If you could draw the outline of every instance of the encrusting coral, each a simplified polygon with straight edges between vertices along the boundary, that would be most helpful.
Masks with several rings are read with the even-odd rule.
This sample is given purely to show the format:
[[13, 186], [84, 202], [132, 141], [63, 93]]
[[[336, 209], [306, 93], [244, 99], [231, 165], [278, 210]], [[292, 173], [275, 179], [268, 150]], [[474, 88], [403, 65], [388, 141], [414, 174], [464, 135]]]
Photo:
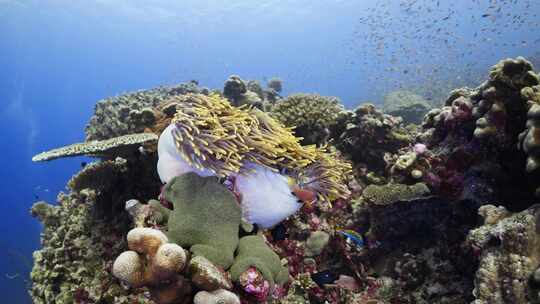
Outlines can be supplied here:
[[151, 296], [154, 301], [159, 304], [180, 303], [186, 303], [190, 301], [189, 296], [191, 292], [191, 286], [179, 273], [183, 270], [187, 263], [187, 255], [181, 247], [173, 243], [169, 243], [167, 237], [161, 231], [149, 228], [135, 228], [130, 231], [127, 236], [128, 247], [131, 251], [125, 251], [117, 257], [112, 267], [113, 275], [135, 289], [145, 286], [149, 287]]
[[338, 117], [344, 109], [339, 99], [335, 97], [331, 97], [321, 96], [317, 94], [293, 94], [281, 100], [272, 107], [270, 114], [287, 127], [293, 127], [295, 135], [302, 138], [302, 144], [316, 144], [321, 145], [325, 143], [330, 135], [330, 128], [335, 124]]
[[502, 208], [488, 205], [489, 209], [482, 212], [485, 221], [484, 225], [469, 232], [466, 243], [479, 259], [479, 265], [475, 277], [475, 288], [473, 292], [476, 298], [473, 304], [502, 303], [540, 303], [539, 289], [534, 277], [540, 261], [540, 240], [538, 232], [539, 222], [538, 206], [534, 206], [521, 212], [512, 214]]

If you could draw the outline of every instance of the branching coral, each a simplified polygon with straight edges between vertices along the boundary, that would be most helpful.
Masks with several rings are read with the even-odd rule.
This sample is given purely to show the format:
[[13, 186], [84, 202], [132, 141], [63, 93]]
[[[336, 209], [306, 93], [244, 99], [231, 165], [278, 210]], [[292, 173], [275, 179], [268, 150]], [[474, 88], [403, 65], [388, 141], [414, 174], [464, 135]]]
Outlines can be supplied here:
[[322, 96], [315, 94], [293, 94], [282, 100], [274, 105], [271, 110], [271, 115], [286, 126], [295, 128], [294, 131], [296, 135], [303, 138], [302, 143], [307, 144], [323, 144], [327, 139], [330, 134], [329, 128], [336, 122], [338, 116], [344, 109], [338, 98]]
[[[540, 165], [540, 85], [535, 85], [537, 86], [523, 88], [521, 92], [522, 96], [528, 100], [529, 108], [527, 115], [527, 129], [519, 135], [520, 147], [528, 155], [526, 169], [527, 173], [537, 172]], [[540, 187], [536, 187], [536, 197], [540, 197]]]
[[394, 116], [398, 116], [402, 117], [405, 123], [420, 123], [424, 115], [431, 107], [427, 100], [426, 100], [421, 96], [405, 90], [401, 90], [392, 92], [384, 97], [383, 110], [386, 113]]

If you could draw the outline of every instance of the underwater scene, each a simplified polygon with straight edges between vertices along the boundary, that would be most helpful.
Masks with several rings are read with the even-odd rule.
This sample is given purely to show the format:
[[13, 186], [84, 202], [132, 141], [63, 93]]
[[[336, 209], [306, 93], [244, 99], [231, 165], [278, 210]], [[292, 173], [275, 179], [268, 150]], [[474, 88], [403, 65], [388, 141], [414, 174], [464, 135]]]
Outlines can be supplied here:
[[0, 0], [0, 54], [1, 198], [0, 277], [1, 303], [75, 304], [415, 304], [459, 304], [540, 303], [540, 1], [536, 0], [191, 0], [177, 1], [155, 0]]

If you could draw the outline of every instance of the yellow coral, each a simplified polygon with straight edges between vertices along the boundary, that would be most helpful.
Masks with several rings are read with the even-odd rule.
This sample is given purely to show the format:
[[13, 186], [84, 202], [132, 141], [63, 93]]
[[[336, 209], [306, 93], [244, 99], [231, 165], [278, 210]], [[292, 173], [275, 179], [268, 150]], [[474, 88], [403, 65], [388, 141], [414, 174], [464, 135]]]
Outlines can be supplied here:
[[312, 146], [302, 146], [299, 142], [300, 138], [295, 137], [292, 133], [290, 128], [286, 128], [280, 123], [258, 109], [242, 107], [238, 108], [232, 106], [227, 100], [216, 94], [208, 96], [199, 94], [190, 94], [174, 98], [178, 101], [177, 112], [172, 121], [176, 127], [173, 134], [177, 148], [181, 156], [191, 165], [197, 168], [209, 170], [221, 177], [241, 173], [247, 173], [247, 163], [259, 164], [275, 169], [286, 169], [301, 179], [303, 183], [308, 184], [324, 198], [331, 200], [340, 197], [348, 197], [349, 191], [344, 184], [346, 175], [350, 172], [351, 166], [325, 149]]

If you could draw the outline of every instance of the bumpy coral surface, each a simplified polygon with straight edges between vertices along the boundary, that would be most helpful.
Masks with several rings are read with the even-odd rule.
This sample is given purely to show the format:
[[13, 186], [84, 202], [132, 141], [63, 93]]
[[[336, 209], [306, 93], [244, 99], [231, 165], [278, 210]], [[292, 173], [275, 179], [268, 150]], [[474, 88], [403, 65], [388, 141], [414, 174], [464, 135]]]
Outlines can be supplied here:
[[271, 111], [271, 115], [288, 127], [294, 127], [295, 135], [303, 138], [302, 144], [324, 144], [330, 135], [330, 127], [334, 125], [338, 117], [344, 110], [339, 99], [335, 97], [328, 97], [315, 94], [293, 94], [281, 100], [272, 107]]
[[215, 264], [226, 269], [232, 264], [234, 252], [238, 244], [238, 235], [241, 218], [241, 211], [232, 193], [225, 187], [219, 183], [215, 177], [202, 177], [194, 173], [188, 173], [171, 180], [165, 187], [163, 191], [163, 198], [173, 204], [173, 210], [168, 218], [168, 236], [171, 241], [187, 248], [196, 256], [200, 255], [205, 257]]
[[97, 195], [94, 190], [87, 189], [82, 191], [69, 194], [60, 194], [58, 198], [59, 205], [49, 205], [43, 202], [34, 205], [31, 212], [45, 224], [42, 236], [42, 248], [34, 253], [34, 265], [31, 275], [33, 284], [30, 292], [35, 303], [86, 303], [102, 301], [104, 303], [131, 303], [131, 300], [139, 299], [144, 303], [149, 303], [142, 294], [130, 293], [123, 289], [116, 280], [112, 278], [109, 271], [113, 260], [122, 250], [125, 245], [121, 236], [124, 230], [118, 223], [101, 221], [94, 217], [97, 208], [96, 199]]
[[128, 93], [98, 101], [95, 107], [95, 111], [89, 122], [85, 129], [86, 135], [86, 141], [102, 140], [134, 133], [142, 133], [145, 129], [153, 126], [158, 119], [159, 113], [155, 110], [161, 105], [165, 105], [167, 99], [171, 97], [191, 93], [203, 93], [208, 90], [200, 89], [195, 82], [189, 82], [169, 87], [161, 87], [149, 90], [144, 90]]
[[380, 174], [384, 169], [385, 165], [384, 156], [385, 153], [394, 153], [399, 149], [408, 145], [413, 139], [411, 133], [401, 125], [401, 119], [382, 113], [372, 105], [368, 104], [357, 107], [353, 112], [344, 113], [340, 116], [338, 125], [333, 128], [333, 135], [336, 146], [343, 154], [352, 160], [357, 166], [364, 167], [368, 167], [370, 171], [374, 171]]
[[428, 101], [421, 96], [408, 91], [401, 90], [392, 92], [385, 96], [382, 110], [386, 113], [395, 116], [402, 117], [405, 123], [414, 123], [418, 124], [422, 121], [424, 114], [426, 114], [431, 107]]
[[491, 206], [490, 211], [483, 213], [485, 224], [469, 233], [467, 243], [479, 256], [479, 266], [475, 276], [475, 285], [474, 294], [476, 298], [473, 304], [502, 303], [539, 303], [538, 291], [538, 284], [535, 280], [534, 275], [540, 261], [540, 241], [538, 231], [539, 223], [538, 207], [533, 207], [522, 212], [510, 214], [503, 209]]

